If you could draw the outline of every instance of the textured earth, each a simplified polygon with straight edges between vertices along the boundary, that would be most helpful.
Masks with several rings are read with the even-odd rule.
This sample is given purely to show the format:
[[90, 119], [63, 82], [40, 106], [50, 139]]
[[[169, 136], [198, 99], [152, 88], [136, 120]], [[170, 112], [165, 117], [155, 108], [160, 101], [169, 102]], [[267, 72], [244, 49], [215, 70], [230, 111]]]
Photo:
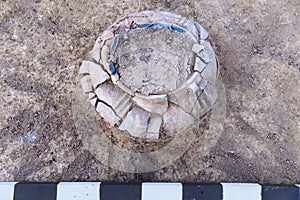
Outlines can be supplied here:
[[[296, 0], [284, 1], [276, 0], [238, 1], [216, 0], [198, 1], [184, 0], [106, 1], [53, 1], [39, 0], [26, 2], [19, 0], [1, 0], [0, 5], [0, 153], [0, 181], [91, 181], [95, 180], [108, 181], [188, 181], [215, 182], [222, 181], [272, 183], [300, 183], [300, 13], [300, 2]], [[222, 67], [220, 75], [224, 83], [226, 94], [221, 101], [226, 103], [226, 113], [222, 132], [217, 136], [215, 145], [205, 148], [205, 144], [192, 141], [187, 151], [171, 164], [155, 171], [144, 173], [131, 173], [119, 171], [102, 163], [97, 156], [86, 148], [84, 133], [79, 131], [74, 119], [73, 89], [76, 85], [79, 66], [100, 33], [117, 19], [127, 14], [145, 10], [162, 10], [176, 13], [187, 17], [202, 24], [210, 34], [210, 38]], [[107, 130], [105, 134], [113, 140], [118, 138]], [[206, 148], [206, 154], [200, 153]]]

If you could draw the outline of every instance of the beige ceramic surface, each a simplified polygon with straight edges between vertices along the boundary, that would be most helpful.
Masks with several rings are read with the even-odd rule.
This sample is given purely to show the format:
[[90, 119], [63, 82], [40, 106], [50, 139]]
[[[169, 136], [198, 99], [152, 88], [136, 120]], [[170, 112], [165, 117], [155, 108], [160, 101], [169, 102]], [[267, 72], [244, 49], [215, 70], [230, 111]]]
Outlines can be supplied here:
[[175, 137], [177, 133], [185, 134], [185, 130], [197, 125], [207, 114], [214, 105], [218, 97], [217, 89], [215, 84], [219, 74], [219, 66], [213, 49], [207, 39], [209, 33], [198, 23], [176, 14], [168, 12], [146, 11], [128, 15], [118, 20], [100, 34], [87, 59], [83, 61], [79, 69], [80, 83], [91, 104], [103, 119], [113, 127], [117, 127], [133, 139], [137, 138], [153, 140], [168, 136]]

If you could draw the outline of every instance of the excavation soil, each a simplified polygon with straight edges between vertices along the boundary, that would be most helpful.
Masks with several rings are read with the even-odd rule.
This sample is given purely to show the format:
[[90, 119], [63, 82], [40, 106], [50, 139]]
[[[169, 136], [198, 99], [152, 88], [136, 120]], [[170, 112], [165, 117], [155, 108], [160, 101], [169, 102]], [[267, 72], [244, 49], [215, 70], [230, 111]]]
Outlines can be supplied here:
[[[199, 1], [184, 0], [162, 1], [151, 0], [139, 1], [94, 0], [86, 1], [3, 0], [0, 3], [0, 151], [0, 181], [112, 181], [116, 182], [143, 181], [232, 182], [287, 183], [300, 182], [300, 18], [300, 4], [298, 0], [282, 1], [266, 1], [262, 0], [242, 1], [213, 0]], [[145, 10], [160, 10], [173, 12], [187, 17], [202, 24], [210, 34], [210, 38], [221, 65], [221, 76], [227, 94], [222, 97], [225, 103], [226, 113], [222, 131], [214, 144], [205, 155], [198, 152], [205, 144], [194, 143], [176, 160], [172, 164], [151, 172], [143, 173], [132, 173], [119, 171], [104, 164], [88, 149], [82, 140], [84, 133], [78, 131], [74, 118], [72, 92], [77, 83], [77, 76], [80, 63], [92, 47], [100, 33], [117, 19], [127, 14]], [[108, 131], [104, 133], [109, 138], [117, 140], [113, 133]], [[123, 142], [121, 147], [129, 149]], [[75, 95], [84, 95], [79, 92]]]

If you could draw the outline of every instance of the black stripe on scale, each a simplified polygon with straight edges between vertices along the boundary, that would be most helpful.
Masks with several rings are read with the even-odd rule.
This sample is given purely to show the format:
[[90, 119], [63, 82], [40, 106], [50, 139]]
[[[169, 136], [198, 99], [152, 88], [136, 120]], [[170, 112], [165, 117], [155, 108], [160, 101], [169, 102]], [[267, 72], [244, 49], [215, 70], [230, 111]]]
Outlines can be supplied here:
[[196, 183], [183, 183], [183, 199], [181, 200], [222, 200], [222, 185], [219, 183], [198, 184]]
[[299, 192], [299, 187], [298, 187], [294, 185], [262, 185], [262, 200], [298, 200], [300, 199]]
[[103, 200], [141, 200], [141, 192], [142, 184], [140, 183], [101, 183], [100, 188], [100, 199]]
[[14, 200], [56, 200], [57, 190], [57, 183], [18, 183], [15, 185], [14, 194]]

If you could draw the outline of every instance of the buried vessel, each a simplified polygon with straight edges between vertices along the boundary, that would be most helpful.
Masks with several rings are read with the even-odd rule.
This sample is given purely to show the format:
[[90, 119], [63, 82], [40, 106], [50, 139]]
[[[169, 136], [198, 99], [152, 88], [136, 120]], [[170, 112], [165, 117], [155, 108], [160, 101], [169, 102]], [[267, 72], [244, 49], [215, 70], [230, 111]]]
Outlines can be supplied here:
[[84, 91], [88, 96], [90, 103], [105, 121], [109, 123], [111, 127], [115, 127], [134, 137], [144, 139], [157, 139], [165, 135], [173, 135], [199, 122], [211, 109], [217, 98], [215, 85], [219, 70], [217, 61], [214, 51], [207, 39], [208, 33], [201, 25], [186, 18], [172, 13], [149, 11], [133, 14], [118, 20], [104, 31], [96, 41], [88, 59], [83, 61], [79, 71], [82, 77], [80, 82]]

